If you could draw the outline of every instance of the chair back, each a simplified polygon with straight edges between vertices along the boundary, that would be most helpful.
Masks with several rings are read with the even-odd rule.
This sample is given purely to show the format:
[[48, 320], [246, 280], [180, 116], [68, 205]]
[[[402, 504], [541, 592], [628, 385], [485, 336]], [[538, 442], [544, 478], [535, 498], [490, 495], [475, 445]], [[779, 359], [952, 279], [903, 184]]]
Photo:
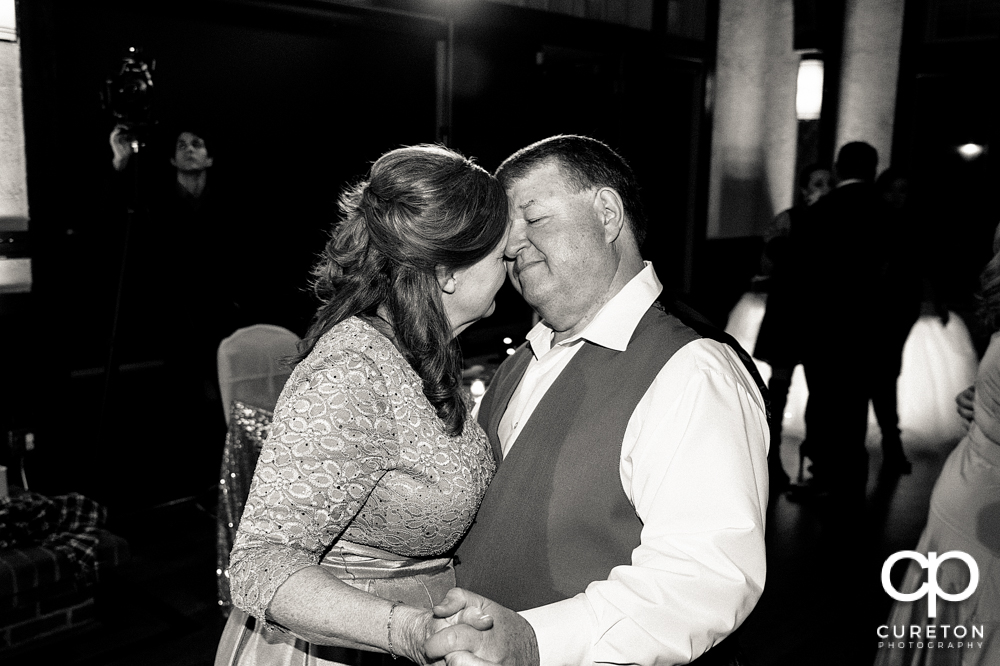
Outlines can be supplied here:
[[286, 328], [268, 324], [258, 324], [238, 329], [220, 343], [217, 356], [220, 391], [227, 424], [230, 418], [230, 409], [234, 400], [266, 410], [273, 411], [279, 395], [292, 370], [282, 362], [288, 357], [297, 353], [298, 336]]

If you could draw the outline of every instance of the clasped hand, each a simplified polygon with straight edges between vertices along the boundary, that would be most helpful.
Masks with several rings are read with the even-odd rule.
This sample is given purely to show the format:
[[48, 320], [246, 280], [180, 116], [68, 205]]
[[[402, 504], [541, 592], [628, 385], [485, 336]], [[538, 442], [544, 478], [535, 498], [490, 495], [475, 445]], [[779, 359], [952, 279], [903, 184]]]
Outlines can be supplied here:
[[459, 588], [452, 588], [441, 603], [433, 608], [437, 630], [424, 644], [424, 650], [430, 661], [444, 659], [448, 666], [538, 666], [539, 660], [537, 644], [532, 626], [518, 614], [486, 598]]
[[966, 428], [970, 427], [974, 416], [975, 385], [969, 387], [956, 396], [956, 409], [959, 415], [964, 421]]

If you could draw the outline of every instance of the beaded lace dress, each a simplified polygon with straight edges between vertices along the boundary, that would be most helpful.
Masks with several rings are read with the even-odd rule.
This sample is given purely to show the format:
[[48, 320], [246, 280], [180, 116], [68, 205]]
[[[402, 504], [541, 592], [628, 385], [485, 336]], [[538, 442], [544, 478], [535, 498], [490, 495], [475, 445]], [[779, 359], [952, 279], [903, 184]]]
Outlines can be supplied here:
[[[368, 580], [355, 580], [337, 565], [361, 553], [366, 567], [390, 567], [397, 584], [405, 584], [409, 567], [417, 576], [432, 562], [441, 562], [453, 577], [447, 555], [469, 528], [495, 469], [489, 442], [473, 418], [467, 418], [462, 435], [450, 437], [422, 391], [422, 381], [386, 336], [358, 317], [339, 324], [321, 338], [311, 354], [296, 367], [278, 399], [269, 435], [262, 448], [230, 559], [230, 583], [234, 607], [246, 612], [230, 615], [216, 664], [339, 663], [312, 658], [313, 645], [289, 637], [287, 649], [300, 654], [280, 658], [253, 658], [254, 640], [230, 635], [235, 631], [264, 632], [269, 651], [282, 631], [265, 621], [265, 611], [279, 586], [296, 571], [317, 564], [328, 566], [347, 583], [379, 595], [379, 587]], [[427, 608], [438, 600], [427, 598], [426, 585], [418, 581]], [[396, 588], [393, 598], [405, 598]]]

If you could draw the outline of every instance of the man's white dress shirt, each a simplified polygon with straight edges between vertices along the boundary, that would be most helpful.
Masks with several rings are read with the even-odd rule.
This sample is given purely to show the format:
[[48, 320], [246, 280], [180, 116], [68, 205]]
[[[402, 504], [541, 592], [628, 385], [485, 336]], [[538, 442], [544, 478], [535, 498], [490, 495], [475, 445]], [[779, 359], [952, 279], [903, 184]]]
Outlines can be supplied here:
[[[640, 545], [633, 551], [631, 564], [614, 568], [607, 580], [594, 582], [576, 597], [522, 612], [536, 633], [541, 666], [566, 666], [597, 663], [660, 665], [686, 663], [726, 636], [748, 616], [762, 592], [765, 578], [764, 522], [768, 492], [767, 464], [768, 431], [762, 395], [735, 352], [717, 341], [702, 339], [686, 344], [667, 361], [631, 415], [622, 444], [620, 472], [622, 486], [643, 523]], [[552, 330], [542, 321], [527, 336], [534, 356], [499, 425], [499, 435], [505, 456], [540, 400], [585, 341], [624, 351], [639, 321], [663, 289], [648, 261], [644, 269], [613, 297], [579, 335], [552, 346]]]

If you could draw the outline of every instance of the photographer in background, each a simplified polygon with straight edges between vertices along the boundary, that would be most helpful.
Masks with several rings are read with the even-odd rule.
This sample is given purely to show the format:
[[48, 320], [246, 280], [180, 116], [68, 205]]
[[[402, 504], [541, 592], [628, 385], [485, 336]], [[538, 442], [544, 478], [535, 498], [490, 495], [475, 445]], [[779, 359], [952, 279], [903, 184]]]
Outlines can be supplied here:
[[[256, 316], [246, 310], [244, 294], [253, 293], [248, 252], [240, 249], [243, 226], [248, 221], [239, 199], [210, 172], [215, 162], [211, 133], [196, 123], [187, 122], [164, 134], [160, 143], [147, 127], [136, 131], [121, 123], [110, 134], [113, 168], [121, 194], [131, 210], [117, 335], [122, 361], [163, 363], [163, 398], [171, 404], [184, 405], [185, 417], [194, 427], [185, 428], [198, 439], [190, 443], [192, 454], [204, 458], [191, 467], [199, 480], [188, 491], [214, 485], [217, 466], [215, 455], [225, 439], [225, 418], [218, 387], [216, 354], [219, 342], [237, 328], [255, 322]], [[151, 139], [149, 149], [138, 137]]]

